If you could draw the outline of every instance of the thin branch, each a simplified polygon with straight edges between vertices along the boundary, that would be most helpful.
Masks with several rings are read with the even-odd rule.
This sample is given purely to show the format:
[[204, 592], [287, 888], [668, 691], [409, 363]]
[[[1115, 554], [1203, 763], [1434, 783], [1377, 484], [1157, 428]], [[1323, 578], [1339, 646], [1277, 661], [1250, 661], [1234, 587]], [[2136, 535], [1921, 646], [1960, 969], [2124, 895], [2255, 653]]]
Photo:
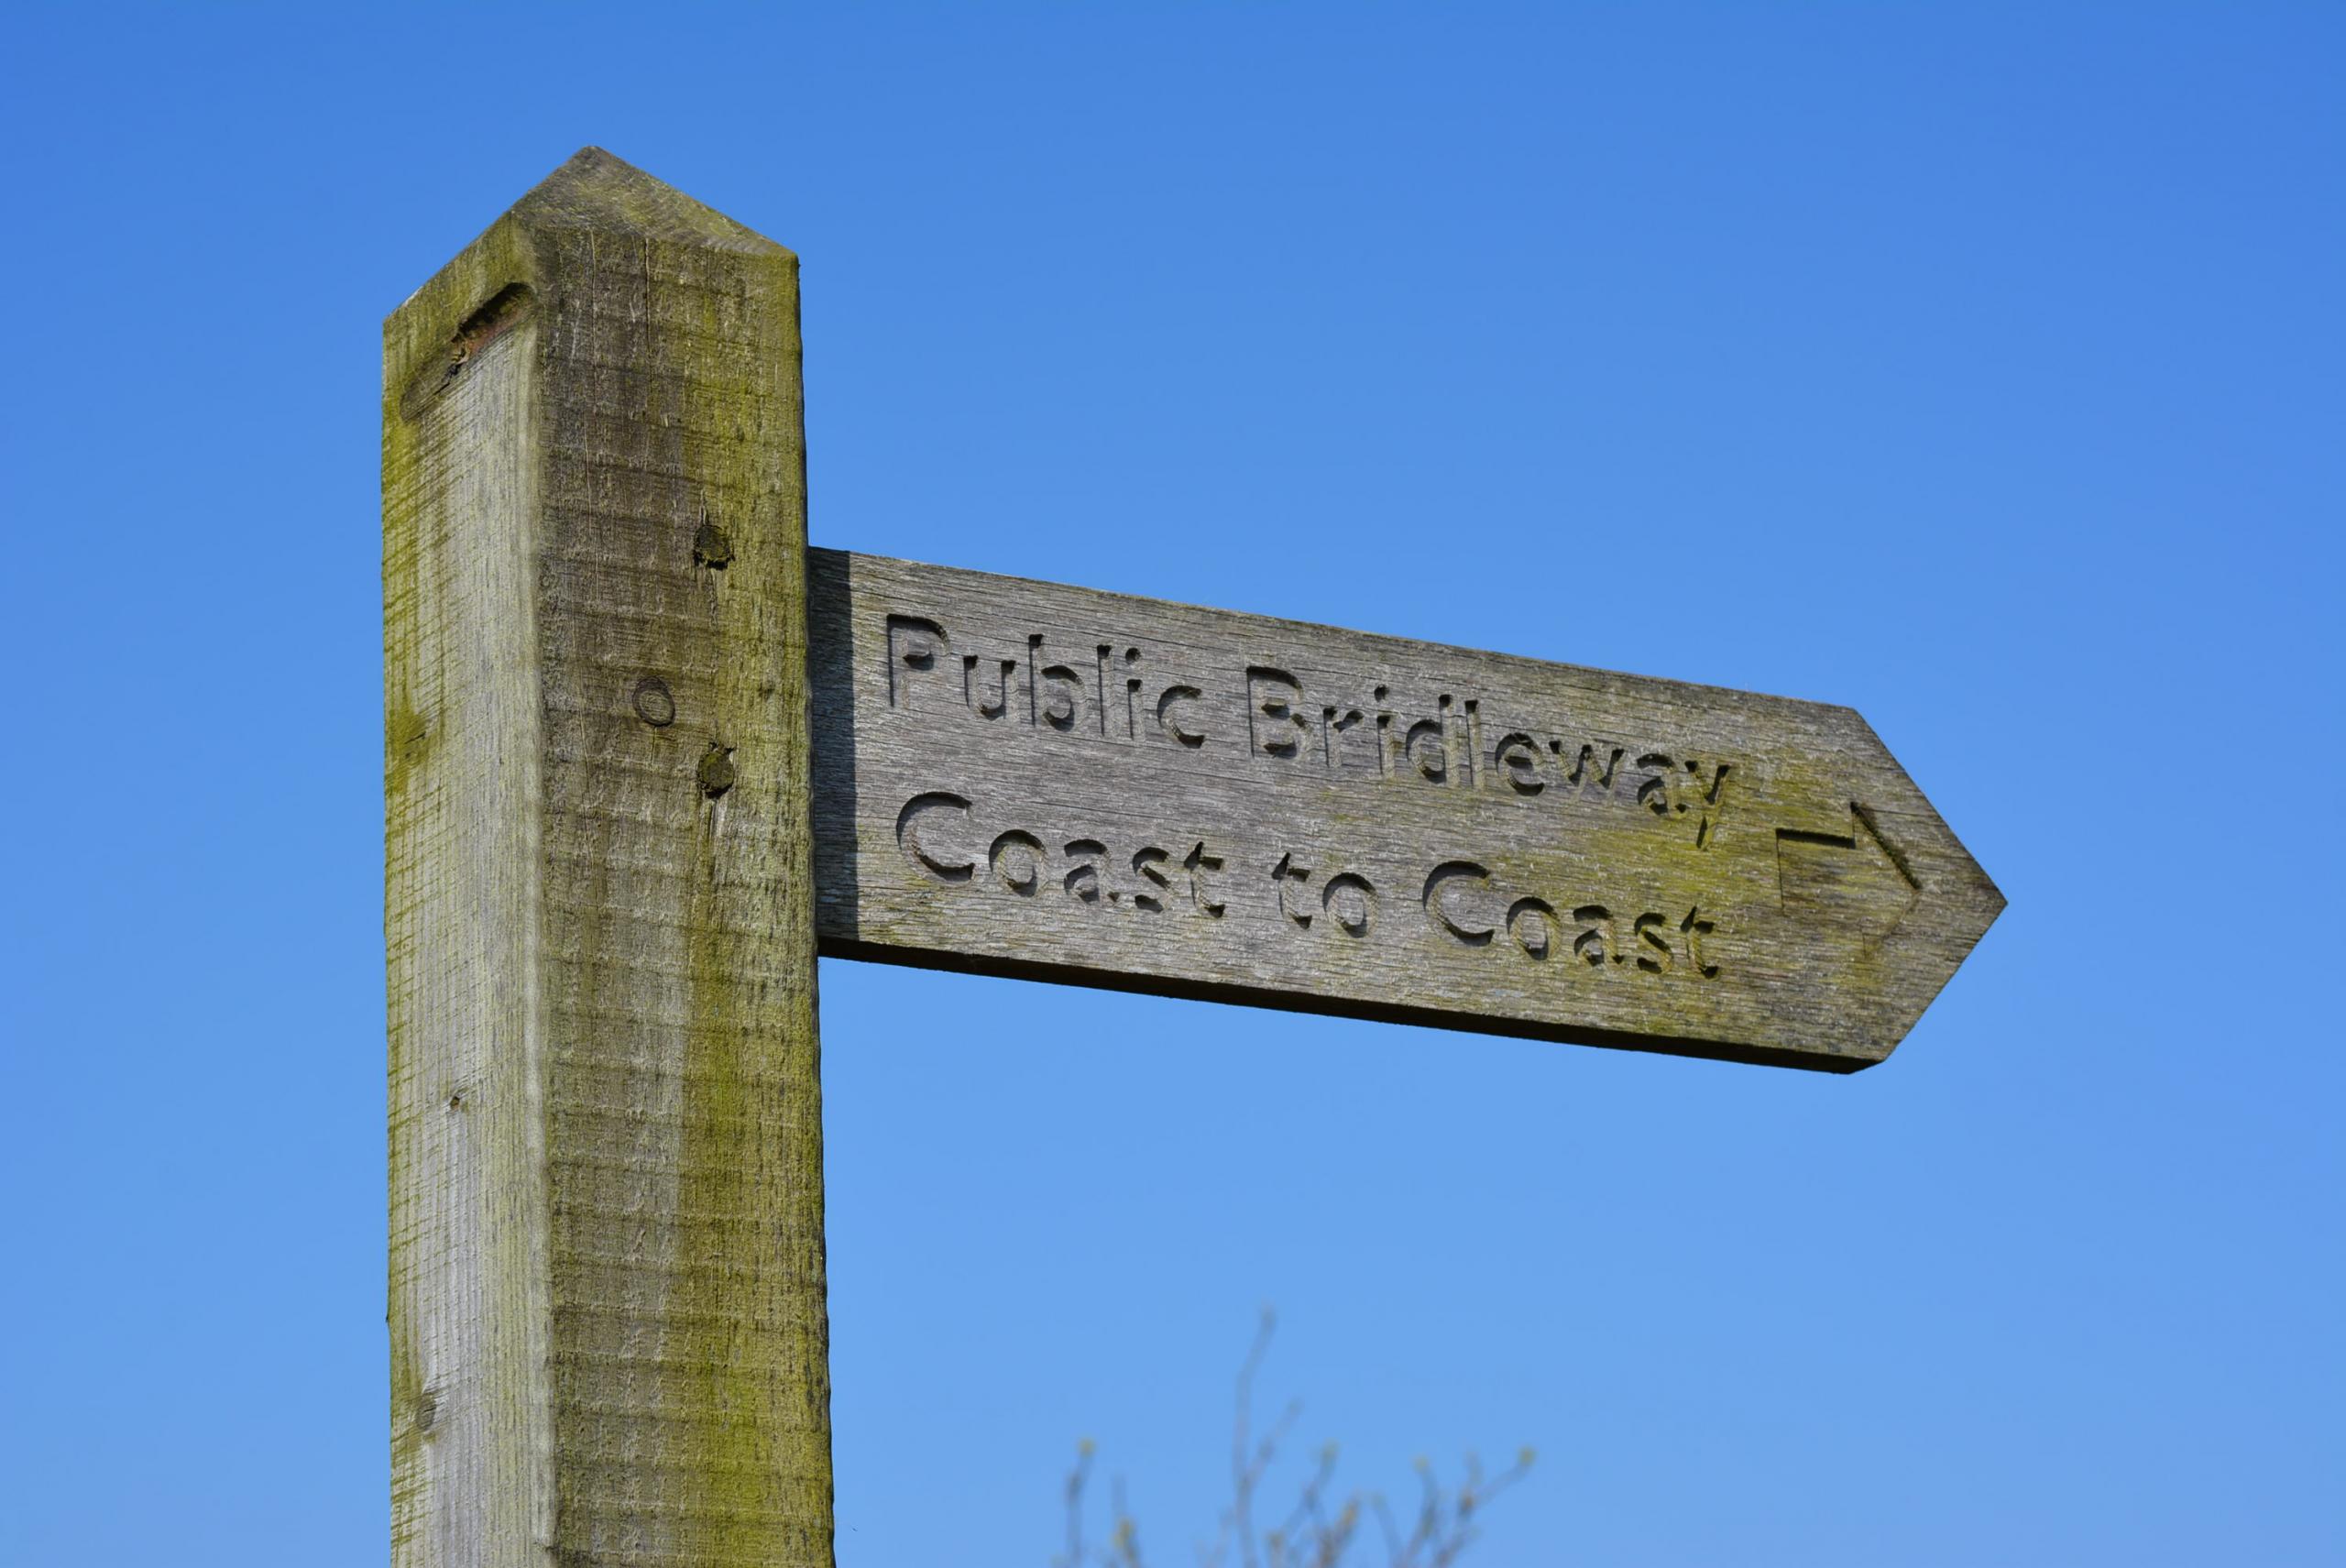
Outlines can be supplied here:
[[1068, 1568], [1082, 1568], [1085, 1555], [1083, 1538], [1083, 1497], [1095, 1446], [1089, 1438], [1079, 1443], [1078, 1461], [1069, 1474], [1065, 1486], [1067, 1521], [1067, 1552], [1058, 1562]]
[[1276, 1324], [1276, 1313], [1267, 1304], [1261, 1310], [1257, 1331], [1237, 1376], [1233, 1459], [1234, 1498], [1233, 1513], [1243, 1568], [1260, 1568], [1255, 1550], [1252, 1513], [1254, 1488], [1279, 1433], [1265, 1441], [1258, 1459], [1249, 1438], [1254, 1378], [1266, 1353]]
[[[1339, 1451], [1333, 1442], [1322, 1445], [1291, 1507], [1267, 1533], [1256, 1534], [1255, 1511], [1263, 1483], [1301, 1412], [1300, 1402], [1290, 1401], [1266, 1431], [1256, 1432], [1253, 1405], [1256, 1381], [1276, 1327], [1276, 1316], [1266, 1306], [1236, 1378], [1231, 1462], [1233, 1496], [1212, 1542], [1194, 1548], [1199, 1568], [1227, 1568], [1235, 1542], [1238, 1568], [1342, 1568], [1360, 1536], [1365, 1519], [1373, 1516], [1386, 1550], [1387, 1568], [1449, 1568], [1481, 1536], [1480, 1522], [1492, 1501], [1520, 1481], [1535, 1461], [1532, 1449], [1523, 1448], [1507, 1469], [1487, 1476], [1478, 1456], [1470, 1451], [1464, 1457], [1464, 1477], [1453, 1492], [1445, 1489], [1428, 1459], [1415, 1461], [1420, 1497], [1406, 1535], [1383, 1494], [1353, 1491], [1332, 1511], [1330, 1499]], [[1113, 1525], [1108, 1543], [1092, 1549], [1085, 1541], [1083, 1511], [1094, 1449], [1087, 1439], [1067, 1481], [1068, 1534], [1064, 1568], [1146, 1568], [1136, 1524], [1127, 1505], [1121, 1475], [1112, 1483]]]

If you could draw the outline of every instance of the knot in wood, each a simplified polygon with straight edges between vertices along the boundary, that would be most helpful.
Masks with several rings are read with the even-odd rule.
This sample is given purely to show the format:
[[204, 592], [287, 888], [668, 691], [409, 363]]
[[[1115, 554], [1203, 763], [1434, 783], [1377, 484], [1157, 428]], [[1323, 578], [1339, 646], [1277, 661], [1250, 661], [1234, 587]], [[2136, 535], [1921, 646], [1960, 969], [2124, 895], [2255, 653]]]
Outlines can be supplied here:
[[696, 534], [693, 546], [695, 565], [723, 571], [733, 560], [733, 551], [729, 539], [723, 531], [711, 522], [703, 521]]
[[697, 770], [697, 778], [704, 795], [712, 800], [718, 798], [729, 790], [735, 783], [736, 773], [729, 749], [712, 743], [700, 760]]

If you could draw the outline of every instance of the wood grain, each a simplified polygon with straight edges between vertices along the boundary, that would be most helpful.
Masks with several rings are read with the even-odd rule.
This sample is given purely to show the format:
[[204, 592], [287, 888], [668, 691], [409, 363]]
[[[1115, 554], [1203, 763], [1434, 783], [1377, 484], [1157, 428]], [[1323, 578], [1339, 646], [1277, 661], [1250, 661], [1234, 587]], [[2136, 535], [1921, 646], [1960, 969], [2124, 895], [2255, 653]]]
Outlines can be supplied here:
[[2002, 897], [1853, 710], [875, 557], [813, 552], [818, 931], [828, 954], [1844, 1072], [1886, 1058], [1996, 916]]
[[410, 1567], [828, 1565], [831, 1525], [805, 612], [805, 502], [795, 258], [602, 152], [587, 149], [541, 185], [391, 316], [385, 332], [384, 472], [394, 1563]]

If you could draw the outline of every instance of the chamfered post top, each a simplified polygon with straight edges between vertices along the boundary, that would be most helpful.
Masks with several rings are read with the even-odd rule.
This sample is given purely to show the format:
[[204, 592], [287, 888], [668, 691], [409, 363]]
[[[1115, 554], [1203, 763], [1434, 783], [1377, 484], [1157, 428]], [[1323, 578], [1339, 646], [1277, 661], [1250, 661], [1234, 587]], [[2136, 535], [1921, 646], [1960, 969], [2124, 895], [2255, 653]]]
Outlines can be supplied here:
[[771, 256], [793, 255], [784, 247], [596, 146], [581, 148], [516, 203], [508, 215], [527, 228], [576, 229], [630, 234], [656, 240]]
[[795, 269], [795, 253], [598, 148], [583, 148], [521, 197], [386, 319], [386, 331], [394, 338], [413, 331], [435, 344], [480, 303], [480, 292], [519, 280], [535, 281], [533, 258], [544, 241], [592, 234], [731, 255]]

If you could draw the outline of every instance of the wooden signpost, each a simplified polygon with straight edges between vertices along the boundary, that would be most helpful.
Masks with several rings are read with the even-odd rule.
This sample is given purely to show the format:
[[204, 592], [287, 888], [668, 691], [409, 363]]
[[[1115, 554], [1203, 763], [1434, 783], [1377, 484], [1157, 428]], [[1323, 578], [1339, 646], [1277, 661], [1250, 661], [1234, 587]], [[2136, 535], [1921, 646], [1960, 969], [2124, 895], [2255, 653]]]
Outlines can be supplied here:
[[1886, 1058], [1997, 915], [2002, 898], [1859, 718], [1840, 708], [806, 547], [795, 258], [627, 165], [589, 148], [526, 197], [386, 323], [384, 440], [394, 1562], [412, 1568], [828, 1565], [831, 1531], [815, 959], [821, 953], [1846, 1072]]

